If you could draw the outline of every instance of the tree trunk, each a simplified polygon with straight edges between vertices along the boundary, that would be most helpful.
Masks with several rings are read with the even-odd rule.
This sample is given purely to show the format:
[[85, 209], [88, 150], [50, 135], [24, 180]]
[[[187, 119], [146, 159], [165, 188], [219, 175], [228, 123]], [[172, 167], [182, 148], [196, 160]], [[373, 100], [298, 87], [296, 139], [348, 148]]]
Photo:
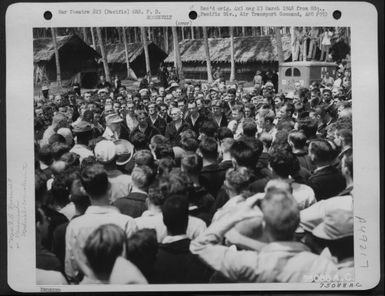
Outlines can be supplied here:
[[100, 27], [96, 27], [96, 29], [98, 40], [99, 45], [103, 63], [105, 75], [106, 81], [111, 82], [111, 77], [107, 60], [107, 58], [103, 42], [101, 29]]
[[94, 31], [93, 27], [90, 27], [92, 42], [92, 46], [96, 51], [96, 44]]
[[59, 87], [61, 87], [62, 86], [61, 75], [60, 60], [59, 55], [56, 38], [56, 33], [55, 28], [51, 28], [52, 39], [54, 47], [55, 54], [55, 58], [56, 68], [57, 80], [56, 78]]
[[173, 40], [174, 54], [174, 64], [180, 81], [182, 81], [184, 78], [182, 64], [180, 53], [179, 42], [178, 40], [177, 27], [173, 26], [172, 29]]
[[184, 27], [180, 27], [181, 29], [181, 37], [183, 41], [185, 38]]
[[302, 43], [303, 41], [302, 48], [302, 60], [306, 62], [307, 54], [306, 37], [305, 39], [306, 35], [306, 27], [303, 27], [303, 33], [302, 31], [303, 36]]
[[82, 33], [84, 42], [88, 44], [88, 39], [87, 34], [86, 27], [82, 27]]
[[256, 27], [252, 27], [252, 36], [257, 36], [257, 33], [256, 30], [257, 32]]
[[234, 27], [230, 27], [229, 29], [230, 37], [230, 43], [231, 61], [231, 67], [230, 78], [230, 82], [233, 82], [235, 79], [235, 61], [234, 44]]
[[282, 39], [280, 29], [280, 27], [275, 27], [275, 35], [277, 50], [278, 58], [278, 62], [280, 66], [284, 61], [284, 58], [282, 44]]
[[207, 72], [208, 82], [211, 83], [213, 82], [212, 71], [210, 57], [210, 53], [208, 40], [207, 29], [206, 27], [202, 27], [204, 43], [205, 53], [207, 69]]
[[245, 27], [243, 25], [242, 27], [242, 36], [245, 37], [246, 33]]
[[148, 75], [148, 79], [150, 82], [151, 76], [150, 60], [149, 56], [148, 45], [146, 35], [146, 31], [145, 27], [140, 27], [141, 31], [141, 35], [143, 47], [144, 49], [145, 56], [146, 74]]
[[291, 43], [292, 57], [292, 61], [296, 61], [297, 60], [296, 55], [296, 51], [295, 44], [296, 42], [295, 37], [296, 39], [295, 32], [295, 27], [290, 27]]
[[164, 45], [164, 49], [166, 53], [169, 53], [169, 47], [168, 32], [168, 27], [163, 27], [163, 37]]
[[131, 68], [130, 65], [128, 48], [127, 41], [126, 32], [126, 28], [124, 27], [122, 27], [122, 36], [125, 49], [125, 58], [127, 70], [127, 79], [130, 79], [137, 80], [137, 78], [134, 72]]
[[222, 36], [221, 27], [218, 27], [218, 38], [222, 38]]
[[194, 27], [191, 26], [190, 28], [191, 32], [191, 39], [195, 39], [195, 37], [194, 34], [195, 36], [194, 31]]

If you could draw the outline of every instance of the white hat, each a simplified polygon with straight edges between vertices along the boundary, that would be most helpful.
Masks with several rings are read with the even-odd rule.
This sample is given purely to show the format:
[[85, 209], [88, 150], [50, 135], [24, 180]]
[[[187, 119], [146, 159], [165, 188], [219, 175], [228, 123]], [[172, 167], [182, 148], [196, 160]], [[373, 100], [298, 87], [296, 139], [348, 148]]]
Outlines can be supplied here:
[[95, 146], [94, 150], [95, 156], [97, 160], [98, 161], [102, 163], [108, 163], [115, 159], [116, 153], [116, 149], [115, 144], [111, 141], [107, 140], [103, 140], [99, 142]]

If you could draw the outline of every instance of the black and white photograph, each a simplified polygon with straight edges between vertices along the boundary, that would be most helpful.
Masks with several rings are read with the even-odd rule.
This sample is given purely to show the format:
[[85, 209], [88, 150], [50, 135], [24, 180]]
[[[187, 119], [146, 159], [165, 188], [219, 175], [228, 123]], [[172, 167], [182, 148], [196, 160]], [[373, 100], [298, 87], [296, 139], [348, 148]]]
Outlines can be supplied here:
[[322, 276], [337, 279], [347, 286], [354, 278], [352, 110], [350, 46], [350, 29], [345, 27], [82, 27], [78, 28], [34, 28], [34, 95], [36, 238], [37, 284], [145, 284], [311, 282]]
[[[7, 207], [8, 285], [17, 292], [201, 291], [364, 290], [377, 286], [380, 276], [380, 212], [379, 109], [376, 10], [362, 3], [332, 5], [327, 3], [204, 3], [90, 3], [15, 4], [7, 12], [7, 89]], [[28, 10], [30, 18], [20, 17]]]

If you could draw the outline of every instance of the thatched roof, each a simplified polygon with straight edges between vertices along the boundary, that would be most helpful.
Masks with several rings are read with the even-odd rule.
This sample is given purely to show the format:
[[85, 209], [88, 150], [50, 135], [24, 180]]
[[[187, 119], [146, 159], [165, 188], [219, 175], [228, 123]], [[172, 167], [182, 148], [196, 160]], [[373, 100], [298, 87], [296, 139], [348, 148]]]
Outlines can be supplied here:
[[[55, 52], [53, 43], [51, 38], [38, 38], [33, 40], [34, 60], [35, 63], [43, 61], [47, 61], [51, 60], [54, 56]], [[58, 49], [58, 51], [62, 50], [64, 46], [74, 49], [74, 47], [78, 48], [82, 48], [82, 49], [87, 51], [92, 56], [96, 58], [100, 57], [99, 53], [83, 41], [80, 37], [75, 34], [70, 34], [72, 35], [57, 36], [56, 40]]]
[[[276, 42], [274, 36], [257, 36], [255, 37], [235, 37], [234, 42], [235, 62], [240, 63], [244, 63], [258, 61], [265, 62], [278, 61]], [[205, 52], [203, 39], [186, 39], [179, 43], [182, 62], [205, 62]], [[231, 57], [230, 50], [230, 38], [208, 38], [209, 43], [210, 57], [211, 62], [230, 62]], [[284, 55], [284, 60], [287, 60], [291, 56], [290, 37], [291, 36], [285, 35], [282, 38], [282, 44]], [[165, 62], [174, 62], [174, 52], [171, 52], [166, 59]]]
[[[105, 48], [107, 56], [107, 63], [126, 63], [125, 52], [125, 48], [123, 43], [114, 43], [105, 45]], [[128, 43], [127, 46], [128, 47], [129, 61], [131, 63], [139, 56], [143, 53], [144, 49], [142, 43]], [[148, 42], [149, 51], [155, 48], [158, 51], [163, 51], [159, 47], [152, 42]], [[162, 60], [168, 54], [162, 52]]]

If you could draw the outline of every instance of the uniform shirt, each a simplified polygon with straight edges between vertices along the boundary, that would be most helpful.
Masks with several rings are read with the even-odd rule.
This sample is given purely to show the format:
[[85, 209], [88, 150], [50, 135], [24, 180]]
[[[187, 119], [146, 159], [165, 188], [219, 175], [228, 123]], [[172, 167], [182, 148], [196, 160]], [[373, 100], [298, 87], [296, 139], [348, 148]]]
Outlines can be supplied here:
[[87, 239], [90, 234], [101, 225], [110, 224], [114, 224], [122, 228], [128, 237], [132, 235], [137, 230], [137, 226], [134, 219], [126, 215], [121, 214], [117, 208], [109, 206], [89, 206], [84, 215], [77, 217], [69, 222], [66, 233], [66, 244], [65, 267], [65, 272], [69, 279], [73, 280], [74, 282], [80, 271], [80, 266], [86, 262], [86, 258], [82, 251], [85, 245]]
[[[146, 228], [155, 229], [157, 234], [157, 240], [160, 244], [167, 235], [167, 228], [163, 221], [163, 216], [161, 212], [157, 212], [145, 211], [142, 216], [135, 219], [136, 223], [137, 223], [138, 229], [142, 229]], [[189, 216], [188, 220], [188, 224], [186, 234], [189, 239], [194, 239], [204, 231], [206, 230], [206, 225], [204, 221], [198, 218], [191, 216]]]

